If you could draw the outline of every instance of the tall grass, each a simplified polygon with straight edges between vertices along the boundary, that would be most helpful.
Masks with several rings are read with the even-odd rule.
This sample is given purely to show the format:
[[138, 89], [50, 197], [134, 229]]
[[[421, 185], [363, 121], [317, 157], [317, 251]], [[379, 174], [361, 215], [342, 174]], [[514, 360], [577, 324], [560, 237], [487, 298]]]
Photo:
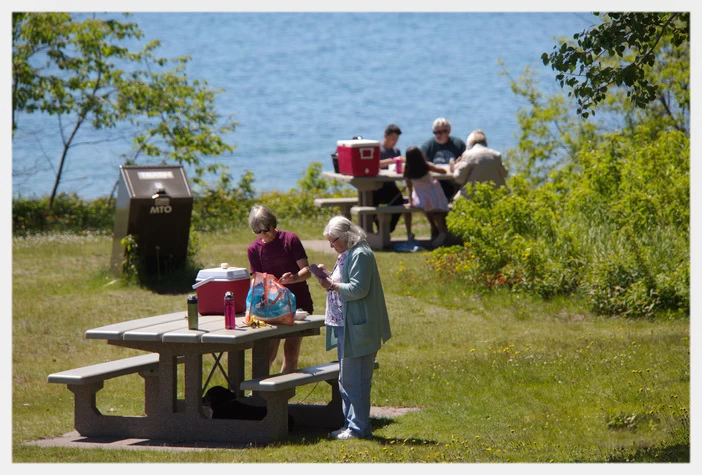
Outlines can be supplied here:
[[[73, 396], [64, 386], [45, 383], [49, 373], [139, 353], [83, 338], [84, 330], [111, 323], [185, 309], [186, 294], [161, 294], [141, 288], [124, 286], [108, 274], [111, 238], [102, 236], [48, 235], [13, 239], [13, 397], [12, 401], [13, 455], [14, 462], [439, 462], [689, 462], [689, 320], [680, 318], [632, 319], [593, 316], [576, 296], [548, 301], [502, 291], [487, 295], [467, 293], [451, 282], [437, 283], [426, 261], [427, 254], [377, 253], [394, 335], [377, 356], [380, 366], [373, 383], [373, 405], [421, 408], [394, 419], [373, 419], [375, 439], [366, 441], [333, 442], [322, 433], [293, 433], [290, 438], [264, 447], [202, 452], [177, 452], [44, 448], [24, 445], [27, 441], [57, 436], [73, 430]], [[223, 262], [246, 267], [246, 248], [253, 235], [242, 229], [225, 234], [203, 234], [197, 259], [204, 268]], [[138, 375], [107, 381], [97, 400], [102, 411], [112, 414], [140, 414], [144, 387]], [[300, 363], [305, 366], [335, 358], [325, 351], [323, 337], [304, 339]], [[304, 239], [319, 239], [324, 222], [282, 223], [279, 227], [296, 231]], [[329, 389], [322, 384], [300, 387], [294, 401], [323, 402]], [[337, 256], [308, 249], [310, 260], [331, 266]], [[323, 312], [325, 294], [318, 285], [311, 286], [316, 312]]]

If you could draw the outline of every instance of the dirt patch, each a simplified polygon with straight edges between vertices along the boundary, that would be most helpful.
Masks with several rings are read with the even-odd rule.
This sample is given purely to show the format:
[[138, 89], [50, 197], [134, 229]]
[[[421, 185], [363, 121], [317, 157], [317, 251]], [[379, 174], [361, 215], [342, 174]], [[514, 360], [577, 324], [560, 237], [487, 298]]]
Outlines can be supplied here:
[[373, 418], [395, 418], [403, 415], [407, 413], [414, 412], [421, 410], [421, 408], [415, 407], [371, 407], [370, 416]]

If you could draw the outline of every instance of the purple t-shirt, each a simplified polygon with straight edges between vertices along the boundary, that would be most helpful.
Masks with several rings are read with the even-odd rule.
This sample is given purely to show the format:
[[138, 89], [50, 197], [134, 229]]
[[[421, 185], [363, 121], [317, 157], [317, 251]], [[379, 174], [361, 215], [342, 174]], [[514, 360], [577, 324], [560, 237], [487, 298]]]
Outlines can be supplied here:
[[[279, 279], [285, 272], [297, 273], [300, 269], [296, 261], [307, 258], [305, 250], [299, 238], [293, 233], [278, 230], [275, 240], [267, 244], [258, 239], [251, 243], [247, 250], [251, 273], [260, 272], [272, 274]], [[303, 282], [286, 285], [295, 296], [297, 307], [313, 314], [313, 304], [307, 283]]]

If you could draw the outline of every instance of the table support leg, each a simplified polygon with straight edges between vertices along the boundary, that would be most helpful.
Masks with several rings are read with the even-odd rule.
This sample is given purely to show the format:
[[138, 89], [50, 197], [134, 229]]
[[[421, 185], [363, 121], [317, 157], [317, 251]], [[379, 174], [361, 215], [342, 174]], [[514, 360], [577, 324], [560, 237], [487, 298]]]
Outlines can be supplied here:
[[227, 366], [229, 375], [229, 389], [234, 391], [237, 397], [240, 398], [244, 396], [244, 391], [239, 389], [241, 382], [245, 380], [245, 350], [236, 350], [228, 352]]
[[[358, 190], [359, 202], [359, 206], [373, 206], [373, 190]], [[373, 233], [373, 217], [368, 215], [360, 215], [359, 218], [359, 226], [363, 229], [368, 233]]]
[[269, 375], [270, 368], [269, 359], [271, 341], [278, 343], [278, 340], [264, 340], [264, 341], [258, 341], [254, 343], [252, 351], [252, 377], [254, 378], [263, 377]]
[[188, 413], [194, 415], [200, 415], [202, 412], [202, 378], [203, 374], [202, 367], [202, 354], [195, 353], [185, 354], [185, 406]]
[[148, 370], [139, 372], [140, 376], [144, 379], [145, 389], [145, 413], [147, 416], [156, 414], [158, 410], [159, 388], [158, 370]]
[[177, 356], [166, 352], [160, 353], [159, 366], [159, 380], [160, 382], [158, 390], [158, 411], [167, 414], [172, 414], [176, 412], [177, 390]]

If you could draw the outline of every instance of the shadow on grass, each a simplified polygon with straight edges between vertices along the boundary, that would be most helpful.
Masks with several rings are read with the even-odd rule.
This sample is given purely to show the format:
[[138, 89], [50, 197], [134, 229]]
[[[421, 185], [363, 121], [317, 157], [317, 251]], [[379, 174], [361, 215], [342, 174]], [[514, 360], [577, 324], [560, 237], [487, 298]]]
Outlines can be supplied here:
[[[277, 442], [277, 444], [284, 445], [313, 445], [323, 440], [330, 440], [329, 431], [312, 428], [302, 427], [292, 428], [289, 434], [288, 438], [283, 441]], [[415, 438], [388, 438], [375, 435], [368, 441], [379, 443], [380, 445], [415, 446], [419, 446], [437, 443], [431, 440]], [[383, 418], [371, 417], [370, 420], [373, 431], [397, 422], [392, 418]]]
[[638, 448], [632, 454], [623, 449], [618, 453], [613, 455], [606, 461], [609, 463], [629, 463], [633, 462], [638, 463], [650, 462], [659, 463], [690, 463], [690, 448], [689, 444], [675, 444], [673, 445], [659, 446]]
[[187, 265], [161, 275], [155, 274], [144, 275], [140, 280], [140, 286], [144, 288], [152, 291], [158, 294], [173, 294], [196, 293], [192, 286], [195, 282], [199, 269], [193, 265]]

